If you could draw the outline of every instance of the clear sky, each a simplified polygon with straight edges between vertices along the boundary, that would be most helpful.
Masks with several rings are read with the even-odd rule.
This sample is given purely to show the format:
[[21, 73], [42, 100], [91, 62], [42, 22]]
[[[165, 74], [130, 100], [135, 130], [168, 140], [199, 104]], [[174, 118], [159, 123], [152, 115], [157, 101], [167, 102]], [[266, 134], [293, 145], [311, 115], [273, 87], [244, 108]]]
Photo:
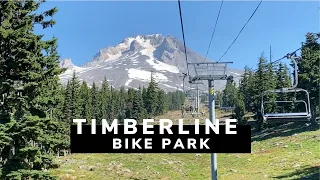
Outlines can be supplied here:
[[[71, 58], [74, 64], [81, 65], [91, 60], [99, 49], [109, 46], [113, 46], [121, 42], [124, 38], [136, 35], [153, 34], [173, 35], [182, 41], [182, 36], [177, 1], [150, 2], [146, 1], [134, 2], [117, 2], [99, 1], [95, 2], [73, 1], [48, 1], [42, 5], [41, 10], [56, 6], [59, 10], [55, 17], [57, 23], [54, 27], [45, 30], [46, 38], [54, 36], [58, 38], [58, 48], [61, 58]], [[272, 46], [273, 59], [277, 59], [297, 49], [305, 39], [306, 32], [320, 32], [319, 7], [319, 1], [291, 1], [267, 1], [262, 3], [255, 15], [247, 25], [238, 39], [221, 61], [234, 61], [233, 67], [242, 69], [246, 64], [251, 67], [256, 65], [257, 59], [263, 51], [269, 58], [269, 47]], [[185, 31], [186, 45], [196, 52], [204, 56], [207, 50], [221, 1], [190, 2], [182, 1], [181, 4]], [[260, 1], [224, 1], [220, 17], [208, 56], [212, 60], [217, 60], [221, 57], [255, 9]], [[38, 27], [36, 32], [43, 33]]]

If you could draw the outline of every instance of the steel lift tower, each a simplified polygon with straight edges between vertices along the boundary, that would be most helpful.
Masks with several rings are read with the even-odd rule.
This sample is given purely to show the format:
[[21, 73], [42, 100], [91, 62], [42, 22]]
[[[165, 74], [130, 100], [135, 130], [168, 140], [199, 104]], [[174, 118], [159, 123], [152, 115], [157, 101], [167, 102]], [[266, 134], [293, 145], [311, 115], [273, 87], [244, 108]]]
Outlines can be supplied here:
[[[215, 125], [215, 109], [214, 88], [214, 81], [217, 80], [226, 80], [231, 78], [232, 80], [232, 76], [228, 77], [227, 72], [227, 65], [232, 63], [234, 62], [204, 62], [200, 63], [188, 63], [189, 66], [194, 69], [193, 75], [194, 74], [196, 75], [193, 77], [189, 77], [189, 83], [196, 83], [197, 81], [201, 81], [205, 80], [208, 81], [209, 93], [209, 118], [214, 125]], [[216, 153], [212, 153], [211, 158], [212, 180], [217, 180], [217, 160]]]

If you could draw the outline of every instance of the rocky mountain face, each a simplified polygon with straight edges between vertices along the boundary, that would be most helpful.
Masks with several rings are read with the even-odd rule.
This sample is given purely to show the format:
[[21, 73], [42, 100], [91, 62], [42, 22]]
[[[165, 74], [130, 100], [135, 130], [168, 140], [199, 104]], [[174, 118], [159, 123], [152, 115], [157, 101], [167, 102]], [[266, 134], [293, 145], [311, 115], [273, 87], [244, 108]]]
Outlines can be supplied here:
[[[139, 35], [125, 39], [119, 44], [115, 46], [103, 48], [95, 55], [91, 61], [80, 67], [74, 65], [70, 59], [62, 59], [59, 66], [69, 69], [59, 77], [64, 85], [72, 76], [73, 72], [76, 72], [76, 74], [80, 80], [85, 80], [88, 84], [92, 84], [93, 81], [98, 85], [100, 85], [106, 75], [109, 82], [109, 84], [117, 88], [123, 86], [126, 88], [137, 88], [140, 86], [148, 86], [152, 73], [160, 87], [166, 91], [182, 90], [183, 86], [182, 73], [187, 73], [187, 66], [185, 58], [183, 43], [176, 38], [171, 36], [165, 36], [158, 34], [151, 35]], [[187, 48], [187, 57], [189, 63], [204, 62], [204, 58], [193, 51]], [[232, 69], [228, 68], [226, 73], [229, 75], [237, 76], [243, 73], [243, 70]], [[226, 81], [214, 81], [215, 89], [219, 90], [225, 85]], [[186, 77], [185, 82], [185, 89], [191, 88]], [[194, 75], [195, 71], [189, 66], [190, 77]], [[207, 85], [199, 85], [200, 89], [207, 90]], [[235, 83], [239, 82], [239, 78], [235, 78]]]

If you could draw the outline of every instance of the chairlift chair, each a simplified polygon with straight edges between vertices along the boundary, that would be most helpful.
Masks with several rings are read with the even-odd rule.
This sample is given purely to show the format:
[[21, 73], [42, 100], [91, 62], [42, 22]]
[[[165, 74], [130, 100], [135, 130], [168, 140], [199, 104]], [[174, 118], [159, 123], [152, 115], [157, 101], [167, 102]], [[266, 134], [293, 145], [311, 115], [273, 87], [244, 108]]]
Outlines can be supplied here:
[[[286, 122], [303, 121], [309, 121], [311, 118], [310, 104], [310, 100], [308, 91], [305, 90], [300, 88], [296, 88], [294, 89], [281, 89], [269, 90], [264, 92], [262, 98], [261, 111], [263, 118], [264, 122], [268, 123], [273, 122], [281, 122], [288, 121]], [[279, 100], [272, 102], [268, 101], [264, 101], [264, 96], [267, 92], [282, 93], [304, 92], [305, 93], [307, 98], [306, 99], [307, 101], [302, 100], [286, 101], [279, 101]], [[295, 105], [299, 104], [300, 103], [304, 104], [305, 110], [304, 112], [281, 112], [283, 113], [275, 112], [271, 112], [265, 113], [264, 105], [269, 103], [273, 103], [277, 104], [282, 103], [291, 103]]]
[[[296, 88], [298, 83], [298, 72], [297, 63], [295, 59], [297, 57], [292, 57], [292, 54], [288, 54], [287, 57], [291, 59], [294, 64], [295, 73], [295, 77], [294, 79], [295, 81], [292, 87], [288, 88], [284, 88], [271, 90], [264, 91], [262, 94], [261, 105], [261, 113], [263, 120], [263, 122], [267, 123], [284, 122], [307, 121], [310, 121], [311, 117], [310, 102], [309, 92], [301, 88]], [[305, 107], [305, 111], [303, 112], [293, 112], [287, 113], [289, 112], [281, 113], [275, 112], [265, 113], [265, 107], [264, 105], [268, 103], [292, 103], [296, 105], [298, 103], [303, 103]], [[279, 93], [292, 93], [303, 92], [306, 96], [306, 101], [302, 100], [286, 101], [280, 100], [271, 102], [269, 101], [264, 101], [264, 97], [268, 92]]]

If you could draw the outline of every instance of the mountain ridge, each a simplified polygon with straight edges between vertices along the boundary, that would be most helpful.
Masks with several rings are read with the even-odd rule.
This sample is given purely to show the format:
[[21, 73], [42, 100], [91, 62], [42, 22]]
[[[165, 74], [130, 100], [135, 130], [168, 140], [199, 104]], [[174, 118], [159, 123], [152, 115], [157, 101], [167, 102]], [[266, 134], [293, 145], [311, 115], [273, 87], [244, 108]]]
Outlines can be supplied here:
[[[137, 88], [140, 86], [147, 86], [150, 80], [152, 72], [160, 87], [167, 91], [182, 90], [183, 85], [181, 76], [183, 72], [188, 72], [184, 52], [184, 44], [175, 37], [170, 35], [164, 36], [161, 34], [151, 34], [149, 35], [137, 35], [123, 39], [119, 44], [113, 46], [109, 46], [101, 49], [94, 55], [92, 59], [83, 65], [79, 66], [74, 65], [71, 59], [64, 59], [60, 61], [60, 66], [67, 68], [66, 72], [59, 77], [64, 85], [71, 77], [74, 70], [81, 81], [84, 80], [91, 85], [94, 81], [97, 85], [101, 84], [102, 80], [106, 76], [110, 84], [116, 87], [126, 86], [124, 88]], [[203, 57], [187, 47], [188, 63], [195, 62], [213, 62], [209, 60], [204, 61], [204, 57]], [[228, 75], [240, 75], [244, 70], [240, 70], [228, 68]], [[217, 89], [222, 88], [225, 83], [216, 80], [215, 85]], [[188, 88], [188, 82], [186, 77], [185, 84]]]

